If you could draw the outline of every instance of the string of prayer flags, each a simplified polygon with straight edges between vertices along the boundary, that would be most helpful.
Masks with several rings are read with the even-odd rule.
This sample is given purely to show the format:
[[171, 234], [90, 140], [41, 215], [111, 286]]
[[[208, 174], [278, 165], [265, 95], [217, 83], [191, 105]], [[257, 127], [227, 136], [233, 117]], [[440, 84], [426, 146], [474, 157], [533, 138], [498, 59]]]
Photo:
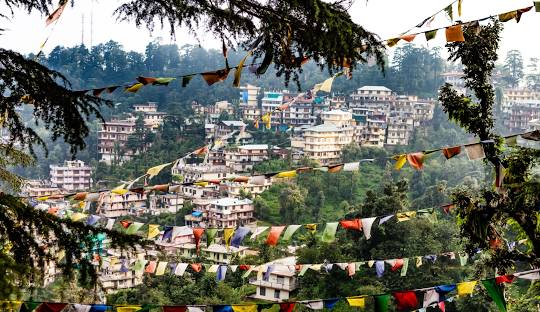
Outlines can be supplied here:
[[57, 9], [52, 12], [47, 18], [45, 22], [46, 26], [48, 26], [59, 19], [68, 3], [68, 1], [66, 0], [64, 0]]
[[285, 228], [285, 226], [272, 226], [268, 235], [266, 242], [267, 245], [273, 246], [277, 245], [279, 238], [282, 232]]

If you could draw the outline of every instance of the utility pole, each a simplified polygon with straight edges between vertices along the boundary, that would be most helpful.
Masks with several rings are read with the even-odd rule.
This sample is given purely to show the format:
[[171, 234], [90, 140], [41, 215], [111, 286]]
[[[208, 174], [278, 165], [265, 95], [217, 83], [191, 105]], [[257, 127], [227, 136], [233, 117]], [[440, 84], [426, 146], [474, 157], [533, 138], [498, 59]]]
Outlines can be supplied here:
[[85, 16], [83, 12], [81, 15], [81, 45], [84, 45], [84, 32]]

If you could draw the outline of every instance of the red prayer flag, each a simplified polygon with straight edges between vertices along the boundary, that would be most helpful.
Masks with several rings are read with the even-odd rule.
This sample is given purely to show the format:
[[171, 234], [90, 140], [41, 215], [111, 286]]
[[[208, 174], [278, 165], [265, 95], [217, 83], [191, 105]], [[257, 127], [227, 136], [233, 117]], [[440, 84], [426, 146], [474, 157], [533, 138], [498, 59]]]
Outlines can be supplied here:
[[404, 35], [399, 38], [406, 41], [408, 42], [412, 42], [415, 39], [416, 35], [417, 34], [407, 34], [409, 35]]
[[243, 271], [245, 271], [249, 270], [251, 266], [249, 265], [239, 265], [239, 269]]
[[394, 292], [393, 295], [397, 305], [398, 310], [402, 311], [405, 310], [415, 310], [418, 306], [418, 302], [415, 291], [405, 291], [403, 292]]
[[193, 231], [193, 233], [195, 241], [197, 253], [199, 252], [200, 241], [203, 234], [205, 230], [204, 228], [194, 228]]
[[456, 26], [451, 26], [447, 28], [446, 29], [446, 38], [447, 42], [464, 42], [465, 40], [463, 32], [462, 27], [461, 25], [454, 25]]
[[359, 219], [355, 219], [353, 220], [344, 220], [340, 221], [340, 224], [344, 229], [361, 231], [362, 227], [361, 220]]
[[228, 76], [230, 69], [226, 68], [227, 69], [217, 70], [217, 71], [201, 73], [201, 75], [208, 85], [210, 86], [217, 82], [219, 82], [225, 80]]
[[280, 303], [280, 312], [292, 312], [295, 306], [295, 303], [293, 302], [289, 303]]
[[121, 226], [127, 229], [133, 222], [131, 221], [125, 220], [121, 220], [118, 222], [122, 225]]
[[190, 265], [192, 269], [196, 272], [200, 272], [202, 269], [202, 264], [198, 263], [195, 263]]
[[106, 88], [101, 88], [97, 89], [94, 89], [93, 91], [93, 95], [96, 96], [96, 97], [101, 95], [103, 91], [105, 91]]
[[282, 232], [285, 228], [285, 226], [272, 226], [268, 235], [266, 242], [268, 245], [273, 246], [277, 245], [277, 243]]
[[43, 303], [34, 311], [37, 312], [59, 312], [63, 310], [68, 304], [66, 303]]
[[404, 260], [402, 259], [396, 259], [394, 264], [391, 268], [392, 271], [394, 272], [403, 267], [404, 263]]
[[338, 164], [340, 165], [332, 165], [328, 166], [328, 172], [331, 173], [335, 173], [339, 172], [343, 169], [344, 165], [342, 164]]
[[419, 170], [423, 169], [424, 153], [422, 152], [416, 152], [418, 153], [413, 153], [407, 154], [407, 160], [409, 163], [409, 165], [417, 170]]
[[452, 202], [451, 204], [442, 205], [441, 207], [446, 214], [448, 214], [449, 213], [451, 209], [455, 208], [455, 206]]
[[186, 312], [187, 310], [187, 306], [162, 306], [163, 310], [163, 312]]
[[157, 79], [152, 77], [148, 77], [138, 76], [136, 79], [136, 80], [144, 85], [151, 84], [153, 84]]
[[150, 261], [146, 267], [145, 269], [145, 273], [149, 273], [151, 274], [155, 272], [157, 265], [157, 261]]
[[496, 282], [498, 285], [504, 283], [511, 283], [515, 280], [515, 276], [513, 275], [503, 275], [505, 276], [500, 276], [496, 277]]
[[442, 150], [444, 157], [445, 155], [446, 159], [449, 159], [461, 153], [461, 146], [456, 146], [454, 147], [445, 148]]

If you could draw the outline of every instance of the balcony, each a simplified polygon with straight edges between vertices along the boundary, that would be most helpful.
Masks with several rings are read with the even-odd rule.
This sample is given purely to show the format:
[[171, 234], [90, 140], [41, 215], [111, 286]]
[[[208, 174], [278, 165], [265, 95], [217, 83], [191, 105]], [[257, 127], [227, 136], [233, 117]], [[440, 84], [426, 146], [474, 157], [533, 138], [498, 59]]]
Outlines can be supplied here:
[[250, 284], [263, 287], [282, 290], [292, 291], [298, 287], [298, 282], [294, 281], [290, 284], [279, 283], [261, 280], [257, 280], [256, 278], [253, 278], [249, 280]]

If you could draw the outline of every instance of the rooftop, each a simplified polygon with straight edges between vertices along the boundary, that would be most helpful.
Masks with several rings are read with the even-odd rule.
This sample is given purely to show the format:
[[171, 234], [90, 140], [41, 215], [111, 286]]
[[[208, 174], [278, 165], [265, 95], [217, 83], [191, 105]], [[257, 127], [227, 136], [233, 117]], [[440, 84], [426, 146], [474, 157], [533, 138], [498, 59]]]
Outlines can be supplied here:
[[243, 205], [248, 205], [253, 203], [251, 200], [247, 199], [242, 199], [227, 197], [225, 198], [221, 198], [213, 201], [210, 203], [220, 206], [224, 206]]
[[230, 127], [230, 126], [237, 127], [243, 127], [247, 125], [242, 121], [222, 121], [223, 124]]
[[314, 126], [305, 130], [305, 131], [318, 132], [338, 132], [348, 128], [349, 127], [346, 128], [338, 127], [332, 124], [322, 124], [320, 125]]
[[392, 90], [386, 87], [382, 86], [364, 86], [359, 88], [356, 90], [363, 91], [382, 91], [391, 92]]
[[238, 247], [230, 246], [227, 248], [226, 246], [217, 244], [212, 244], [208, 247], [203, 249], [203, 251], [208, 252], [213, 252], [217, 253], [228, 254], [240, 252], [248, 249], [248, 247], [242, 246]]

